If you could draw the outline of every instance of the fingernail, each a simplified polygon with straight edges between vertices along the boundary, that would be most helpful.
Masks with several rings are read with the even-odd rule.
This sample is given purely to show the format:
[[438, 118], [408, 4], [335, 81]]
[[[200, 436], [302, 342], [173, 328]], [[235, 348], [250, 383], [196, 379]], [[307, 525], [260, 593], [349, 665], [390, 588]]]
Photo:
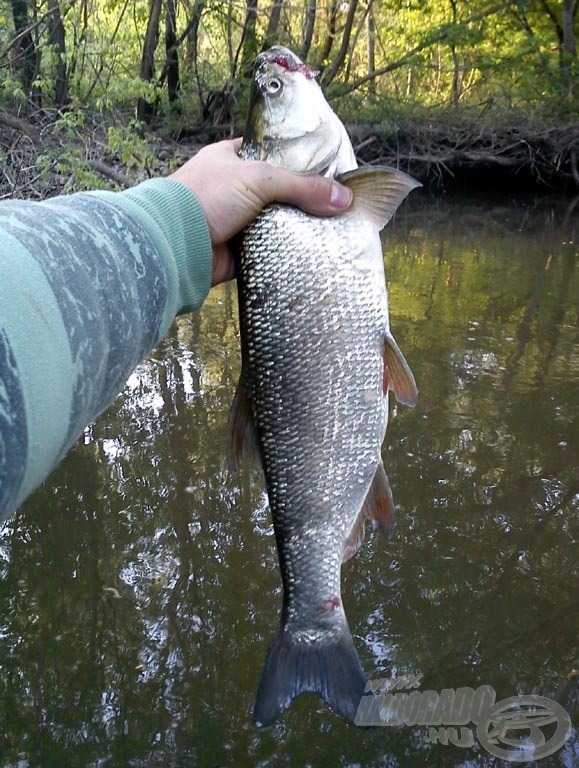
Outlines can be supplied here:
[[340, 209], [345, 209], [349, 207], [352, 201], [353, 194], [350, 189], [336, 182], [332, 182], [330, 193], [330, 203], [332, 207]]

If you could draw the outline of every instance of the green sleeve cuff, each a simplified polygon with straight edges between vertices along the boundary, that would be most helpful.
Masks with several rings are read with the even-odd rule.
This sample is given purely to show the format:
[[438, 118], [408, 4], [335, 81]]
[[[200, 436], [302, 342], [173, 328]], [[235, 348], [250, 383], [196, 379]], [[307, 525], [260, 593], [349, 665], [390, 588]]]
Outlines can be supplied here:
[[146, 231], [158, 251], [167, 272], [169, 286], [168, 311], [179, 314], [200, 308], [211, 286], [212, 262], [212, 247], [208, 226], [201, 205], [191, 191], [181, 183], [171, 179], [152, 179], [124, 192], [96, 192], [92, 193], [121, 208]]

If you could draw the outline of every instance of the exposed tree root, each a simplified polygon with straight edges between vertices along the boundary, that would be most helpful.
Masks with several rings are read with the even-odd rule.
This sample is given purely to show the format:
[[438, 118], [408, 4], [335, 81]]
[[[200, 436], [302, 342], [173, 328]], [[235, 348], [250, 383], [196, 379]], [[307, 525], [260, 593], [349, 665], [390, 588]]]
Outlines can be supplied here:
[[[530, 180], [539, 192], [541, 188], [575, 193], [579, 186], [579, 126], [543, 126], [493, 127], [489, 125], [469, 125], [430, 121], [389, 127], [365, 125], [348, 126], [359, 159], [364, 163], [393, 165], [407, 171], [421, 180], [444, 188], [455, 178], [467, 179], [481, 172], [511, 177], [511, 183], [528, 190]], [[206, 142], [241, 133], [242, 125], [233, 130], [231, 124], [181, 132], [179, 143], [150, 134], [148, 142], [153, 160], [146, 168], [134, 157], [128, 162], [126, 157], [110, 149], [105, 121], [97, 114], [83, 114], [82, 119], [67, 123], [60, 112], [39, 110], [26, 117], [0, 111], [0, 198], [15, 196], [39, 199], [63, 192], [96, 186], [128, 187], [149, 176], [166, 174], [170, 167], [192, 155]]]
[[351, 130], [358, 156], [365, 162], [396, 165], [422, 178], [434, 179], [443, 187], [449, 178], [456, 175], [466, 176], [474, 170], [493, 170], [521, 174], [527, 183], [530, 175], [538, 186], [546, 186], [562, 190], [579, 185], [577, 162], [579, 151], [579, 126], [532, 126], [501, 128], [430, 123], [421, 125], [398, 127], [390, 131], [378, 131], [368, 126], [354, 126]]

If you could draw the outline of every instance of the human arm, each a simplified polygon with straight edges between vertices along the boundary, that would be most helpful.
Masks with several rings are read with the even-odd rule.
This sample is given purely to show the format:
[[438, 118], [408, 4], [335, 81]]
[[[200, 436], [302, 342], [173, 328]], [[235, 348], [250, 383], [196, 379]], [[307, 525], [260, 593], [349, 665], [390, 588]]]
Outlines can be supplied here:
[[72, 195], [38, 203], [8, 200], [0, 204], [0, 520], [8, 516], [62, 458], [84, 428], [113, 401], [135, 366], [165, 334], [176, 314], [199, 307], [212, 284], [233, 276], [233, 263], [227, 242], [267, 204], [275, 199], [307, 207], [312, 213], [338, 213], [330, 198], [333, 187], [327, 180], [314, 180], [238, 159], [235, 142], [225, 142], [203, 150], [171, 178], [153, 180], [121, 193], [104, 192]]
[[[112, 402], [135, 366], [165, 334], [177, 313], [200, 305], [210, 285], [212, 250], [205, 219], [196, 198], [174, 181], [151, 181], [126, 193], [102, 195], [81, 194], [35, 203], [12, 201], [0, 205], [0, 517], [6, 517], [38, 485], [72, 445], [84, 427]], [[158, 222], [140, 205], [154, 205]]]

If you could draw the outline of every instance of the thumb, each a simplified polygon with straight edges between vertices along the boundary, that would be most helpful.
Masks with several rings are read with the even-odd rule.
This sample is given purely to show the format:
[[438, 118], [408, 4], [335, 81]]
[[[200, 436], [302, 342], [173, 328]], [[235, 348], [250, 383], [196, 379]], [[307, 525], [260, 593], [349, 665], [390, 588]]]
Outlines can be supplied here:
[[265, 187], [268, 202], [277, 202], [284, 203], [298, 207], [310, 214], [321, 216], [330, 216], [343, 213], [349, 209], [353, 200], [353, 195], [352, 191], [335, 180], [315, 175], [305, 175], [269, 166], [267, 173], [268, 178]]

